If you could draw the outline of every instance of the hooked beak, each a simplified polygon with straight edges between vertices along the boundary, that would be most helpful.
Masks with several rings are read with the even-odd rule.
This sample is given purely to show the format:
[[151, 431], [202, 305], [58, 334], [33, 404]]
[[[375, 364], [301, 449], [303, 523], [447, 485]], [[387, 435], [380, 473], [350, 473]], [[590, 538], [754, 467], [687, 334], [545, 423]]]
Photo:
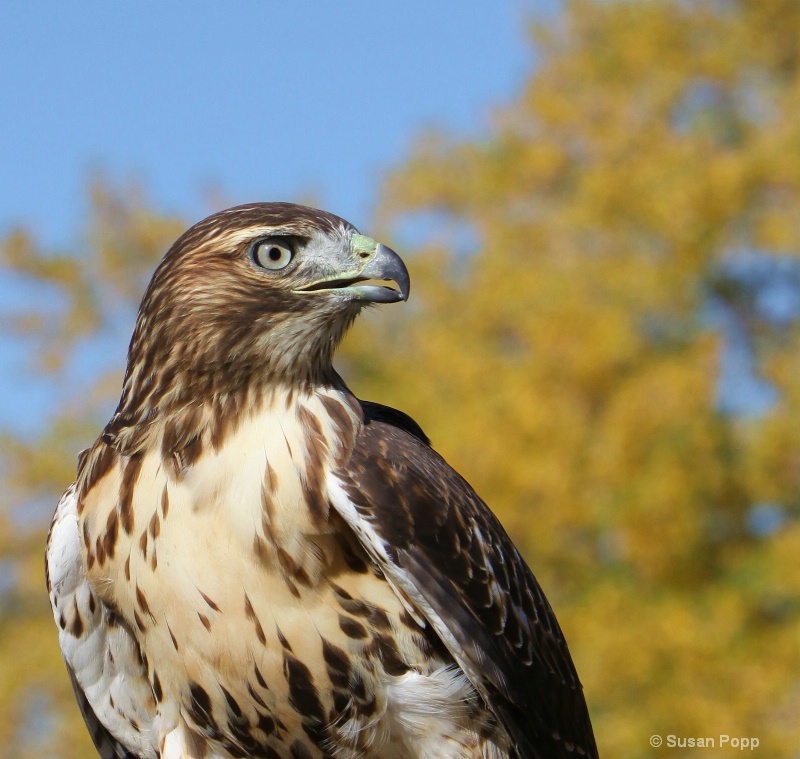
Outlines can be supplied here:
[[[391, 249], [379, 243], [372, 243], [369, 250], [359, 247], [359, 257], [365, 262], [363, 266], [354, 272], [319, 281], [302, 289], [306, 292], [315, 292], [339, 290], [350, 294], [353, 300], [370, 303], [389, 303], [407, 300], [410, 292], [410, 279], [406, 266], [398, 254]], [[399, 289], [377, 284], [359, 284], [370, 280], [393, 281]], [[369, 238], [360, 238], [371, 242]]]
[[398, 290], [389, 287], [378, 285], [355, 285], [347, 286], [349, 290], [357, 295], [360, 300], [379, 303], [387, 303], [407, 300], [410, 292], [410, 280], [406, 266], [398, 254], [382, 244], [378, 244], [374, 255], [362, 270], [355, 282], [371, 280], [393, 281], [398, 286]]

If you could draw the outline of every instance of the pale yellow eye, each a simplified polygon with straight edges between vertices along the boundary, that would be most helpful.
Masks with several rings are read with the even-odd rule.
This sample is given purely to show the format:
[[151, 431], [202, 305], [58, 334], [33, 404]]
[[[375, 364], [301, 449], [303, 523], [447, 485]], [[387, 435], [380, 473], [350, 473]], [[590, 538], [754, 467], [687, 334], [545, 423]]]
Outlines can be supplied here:
[[292, 260], [294, 253], [291, 246], [285, 239], [274, 238], [270, 238], [256, 243], [253, 250], [253, 258], [258, 265], [266, 269], [273, 270], [279, 270], [285, 268]]

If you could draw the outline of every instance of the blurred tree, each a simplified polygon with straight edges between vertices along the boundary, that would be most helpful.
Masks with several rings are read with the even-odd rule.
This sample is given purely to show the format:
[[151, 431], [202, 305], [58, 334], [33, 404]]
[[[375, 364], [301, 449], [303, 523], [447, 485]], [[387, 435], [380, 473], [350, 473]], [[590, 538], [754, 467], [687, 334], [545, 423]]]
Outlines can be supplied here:
[[[387, 182], [382, 220], [386, 239], [420, 249], [411, 264], [415, 293], [409, 306], [377, 312], [347, 340], [340, 363], [356, 392], [411, 411], [445, 454], [496, 510], [540, 577], [559, 615], [584, 682], [603, 756], [651, 757], [650, 735], [758, 737], [765, 756], [794, 757], [800, 741], [800, 381], [800, 266], [800, 3], [795, 0], [604, 2], [572, 0], [546, 28], [533, 27], [538, 65], [515, 103], [497, 114], [490, 132], [476, 143], [429, 136]], [[83, 256], [41, 252], [28, 234], [12, 233], [1, 247], [6, 275], [37, 281], [54, 296], [6, 322], [5, 329], [35, 339], [40, 370], [59, 380], [80, 378], [83, 387], [42, 439], [5, 436], [0, 528], [0, 744], [14, 757], [92, 755], [59, 658], [41, 578], [42, 528], [59, 490], [71, 480], [76, 451], [88, 444], [113, 406], [122, 366], [96, 385], [66, 358], [127, 341], [136, 302], [157, 259], [186, 224], [150, 210], [140, 195], [96, 184]], [[683, 749], [680, 756], [727, 756], [729, 750]]]

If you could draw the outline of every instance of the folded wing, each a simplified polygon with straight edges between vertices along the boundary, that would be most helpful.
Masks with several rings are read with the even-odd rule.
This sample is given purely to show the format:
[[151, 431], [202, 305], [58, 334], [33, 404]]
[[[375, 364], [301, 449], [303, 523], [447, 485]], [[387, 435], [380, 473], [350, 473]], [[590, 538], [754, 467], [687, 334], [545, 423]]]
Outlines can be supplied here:
[[522, 757], [551, 759], [598, 756], [583, 692], [562, 633], [551, 607], [532, 573], [495, 516], [461, 476], [430, 448], [419, 427], [405, 415], [378, 405], [364, 403], [364, 421], [349, 462], [334, 474], [331, 490], [333, 502], [414, 616], [431, 625], [487, 704], [506, 727]]

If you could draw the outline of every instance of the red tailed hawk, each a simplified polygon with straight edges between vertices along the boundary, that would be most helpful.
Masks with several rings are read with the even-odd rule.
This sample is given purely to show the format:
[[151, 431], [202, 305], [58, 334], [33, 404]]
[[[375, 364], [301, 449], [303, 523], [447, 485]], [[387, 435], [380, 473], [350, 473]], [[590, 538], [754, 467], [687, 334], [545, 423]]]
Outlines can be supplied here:
[[363, 306], [407, 299], [409, 275], [399, 256], [331, 214], [291, 204], [263, 203], [236, 207], [211, 216], [188, 230], [167, 252], [145, 293], [131, 343], [119, 407], [92, 447], [80, 455], [77, 478], [58, 504], [46, 549], [47, 582], [62, 650], [81, 710], [101, 757], [116, 757], [262, 757], [266, 759], [462, 757], [560, 759], [597, 756], [582, 689], [554, 614], [530, 570], [493, 514], [467, 483], [432, 448], [418, 425], [402, 412], [354, 397], [332, 366], [332, 353]]

